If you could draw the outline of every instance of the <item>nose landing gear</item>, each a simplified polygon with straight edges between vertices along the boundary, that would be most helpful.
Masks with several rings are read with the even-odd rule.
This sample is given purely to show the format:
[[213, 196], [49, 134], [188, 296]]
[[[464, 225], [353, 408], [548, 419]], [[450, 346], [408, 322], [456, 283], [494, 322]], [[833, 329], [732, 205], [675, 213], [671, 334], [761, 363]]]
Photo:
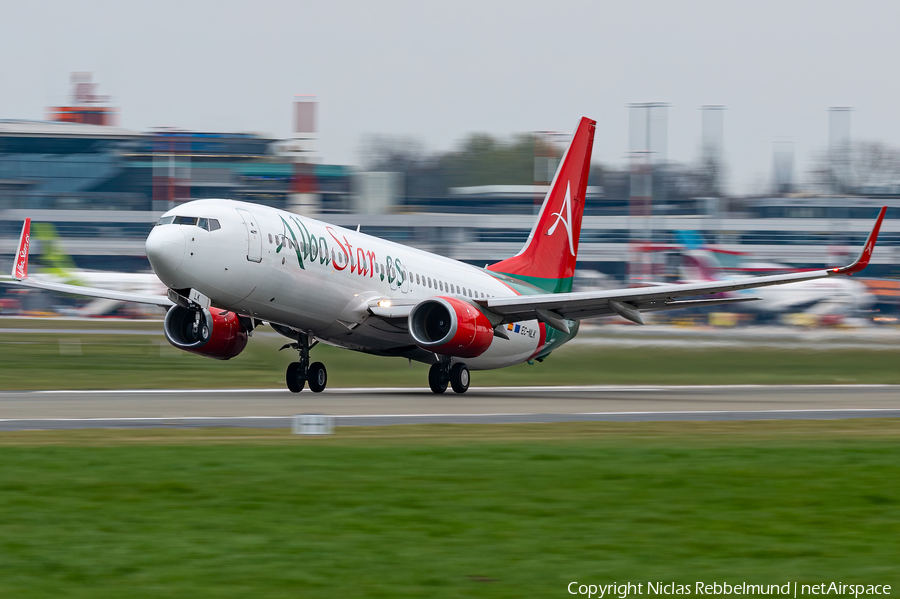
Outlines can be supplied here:
[[327, 372], [325, 367], [321, 362], [309, 363], [309, 350], [316, 345], [318, 341], [310, 342], [308, 333], [298, 333], [297, 342], [285, 345], [281, 349], [293, 348], [299, 352], [299, 361], [289, 364], [286, 371], [286, 383], [289, 390], [294, 393], [300, 393], [308, 382], [310, 390], [316, 393], [323, 392], [327, 384]]
[[450, 357], [441, 355], [440, 362], [434, 364], [430, 367], [428, 377], [429, 386], [433, 393], [438, 394], [442, 394], [446, 391], [449, 384], [455, 393], [460, 394], [464, 393], [468, 390], [470, 381], [470, 375], [468, 367], [463, 363], [456, 363], [451, 365]]

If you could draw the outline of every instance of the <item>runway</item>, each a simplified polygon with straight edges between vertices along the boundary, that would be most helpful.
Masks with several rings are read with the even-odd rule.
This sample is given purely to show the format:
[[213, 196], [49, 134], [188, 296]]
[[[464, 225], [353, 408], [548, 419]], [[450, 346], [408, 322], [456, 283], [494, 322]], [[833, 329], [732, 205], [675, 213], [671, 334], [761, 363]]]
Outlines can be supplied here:
[[278, 389], [69, 391], [0, 392], [0, 431], [37, 429], [184, 427], [218, 427], [289, 428], [293, 415], [308, 413], [334, 415], [336, 426], [365, 426], [433, 423], [527, 423], [593, 421], [694, 421], [873, 418], [900, 417], [900, 385], [824, 385], [820, 386], [618, 386], [522, 387], [477, 388], [463, 395], [449, 393], [437, 396], [426, 389], [391, 388], [371, 389], [334, 389], [318, 395], [307, 391], [297, 395]]

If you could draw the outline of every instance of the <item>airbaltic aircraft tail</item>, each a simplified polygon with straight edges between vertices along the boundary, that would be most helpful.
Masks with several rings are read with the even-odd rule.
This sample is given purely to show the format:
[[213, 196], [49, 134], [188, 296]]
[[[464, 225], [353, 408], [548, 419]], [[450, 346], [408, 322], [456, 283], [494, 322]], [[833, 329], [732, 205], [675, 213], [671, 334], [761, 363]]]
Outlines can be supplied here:
[[596, 121], [583, 117], [553, 179], [535, 224], [524, 247], [517, 255], [489, 266], [487, 270], [508, 275], [527, 282], [551, 293], [571, 292], [577, 255]]

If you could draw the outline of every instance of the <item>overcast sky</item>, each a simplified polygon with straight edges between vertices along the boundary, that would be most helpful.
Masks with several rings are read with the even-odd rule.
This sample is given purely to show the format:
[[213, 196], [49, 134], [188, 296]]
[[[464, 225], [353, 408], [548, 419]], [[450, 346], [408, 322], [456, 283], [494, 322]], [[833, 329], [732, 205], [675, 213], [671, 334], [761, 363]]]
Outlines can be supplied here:
[[594, 160], [622, 166], [628, 149], [628, 102], [668, 101], [668, 156], [681, 162], [697, 159], [700, 143], [700, 104], [725, 104], [725, 156], [733, 192], [752, 192], [770, 182], [773, 143], [793, 139], [798, 174], [802, 177], [828, 141], [827, 106], [851, 105], [853, 139], [877, 139], [900, 146], [900, 75], [897, 68], [900, 2], [764, 1], [518, 2], [465, 1], [425, 2], [255, 1], [51, 2], [2, 0], [0, 23], [0, 118], [44, 118], [46, 106], [66, 99], [70, 71], [93, 71], [102, 93], [112, 95], [125, 127], [142, 130], [159, 125], [193, 129], [258, 132], [283, 138], [290, 134], [292, 95], [313, 92], [320, 101], [321, 152], [324, 163], [358, 164], [361, 141], [366, 134], [392, 134], [416, 137], [430, 150], [447, 150], [470, 132], [482, 131], [501, 136], [533, 130], [572, 130], [582, 114], [598, 120]]

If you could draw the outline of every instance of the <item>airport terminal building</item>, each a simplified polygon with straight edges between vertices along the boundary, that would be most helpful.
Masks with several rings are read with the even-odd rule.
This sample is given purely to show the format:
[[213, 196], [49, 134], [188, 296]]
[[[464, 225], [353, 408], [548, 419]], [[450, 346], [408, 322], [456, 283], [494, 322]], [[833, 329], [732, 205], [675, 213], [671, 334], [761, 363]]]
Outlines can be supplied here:
[[[190, 199], [226, 198], [259, 203], [311, 215], [344, 227], [362, 226], [365, 232], [473, 263], [503, 259], [517, 252], [529, 234], [542, 186], [487, 186], [447, 189], [425, 195], [406, 189], [402, 173], [366, 173], [343, 166], [299, 162], [285, 147], [285, 141], [244, 133], [216, 133], [161, 129], [139, 132], [109, 125], [48, 121], [2, 120], [0, 132], [0, 256], [11, 257], [24, 217], [54, 225], [60, 246], [80, 267], [119, 270], [147, 270], [144, 239], [162, 212]], [[691, 231], [718, 249], [797, 267], [819, 267], [842, 263], [862, 245], [879, 206], [886, 204], [900, 213], [900, 197], [772, 197], [743, 199], [737, 209], [723, 211], [701, 198], [636, 214], [627, 198], [596, 185], [589, 188], [579, 258], [583, 266], [620, 279], [673, 278], [657, 249], [677, 247], [680, 231]], [[900, 222], [888, 215], [869, 276], [895, 276], [900, 256]], [[40, 264], [40, 239], [35, 246], [35, 261]]]

